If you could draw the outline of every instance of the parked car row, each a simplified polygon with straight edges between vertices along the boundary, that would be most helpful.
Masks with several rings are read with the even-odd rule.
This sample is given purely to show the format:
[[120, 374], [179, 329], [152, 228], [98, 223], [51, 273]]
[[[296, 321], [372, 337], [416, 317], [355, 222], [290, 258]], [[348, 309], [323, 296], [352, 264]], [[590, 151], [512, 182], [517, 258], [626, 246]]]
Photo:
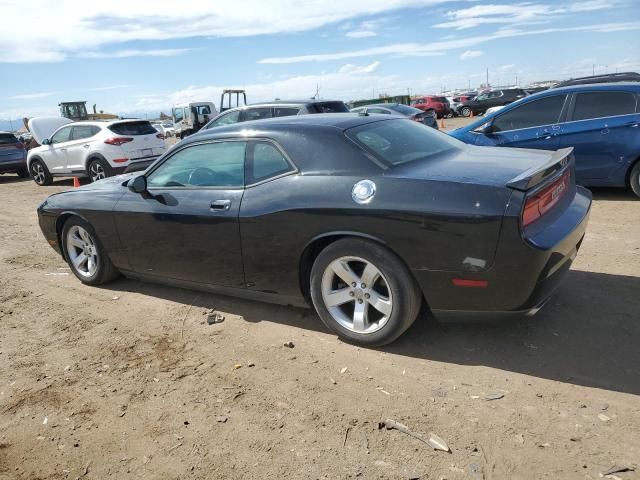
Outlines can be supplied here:
[[576, 161], [576, 179], [579, 184], [587, 186], [609, 186], [630, 188], [640, 197], [640, 83], [625, 83], [585, 85], [550, 89], [512, 103], [464, 127], [450, 132], [452, 136], [472, 145], [515, 147], [531, 149], [554, 150], [572, 147]]
[[396, 103], [384, 103], [380, 104], [375, 104], [354, 108], [350, 110], [352, 113], [367, 114], [399, 115], [426, 125], [433, 128], [438, 129], [437, 117], [435, 111], [431, 109], [424, 111], [420, 109]]

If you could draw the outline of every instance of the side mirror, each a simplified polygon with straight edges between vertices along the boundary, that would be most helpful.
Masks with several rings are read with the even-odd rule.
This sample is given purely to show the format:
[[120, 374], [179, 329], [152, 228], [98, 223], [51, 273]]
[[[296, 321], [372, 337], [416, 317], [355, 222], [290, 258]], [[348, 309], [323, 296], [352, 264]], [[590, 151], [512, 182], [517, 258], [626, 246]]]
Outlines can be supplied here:
[[476, 128], [474, 131], [478, 133], [485, 134], [489, 134], [493, 133], [493, 123], [491, 120]]
[[51, 142], [48, 138], [45, 138], [44, 140], [43, 138], [42, 145], [50, 145], [51, 143]]
[[140, 175], [135, 177], [128, 182], [127, 187], [131, 192], [141, 194], [147, 191], [147, 181], [145, 175]]

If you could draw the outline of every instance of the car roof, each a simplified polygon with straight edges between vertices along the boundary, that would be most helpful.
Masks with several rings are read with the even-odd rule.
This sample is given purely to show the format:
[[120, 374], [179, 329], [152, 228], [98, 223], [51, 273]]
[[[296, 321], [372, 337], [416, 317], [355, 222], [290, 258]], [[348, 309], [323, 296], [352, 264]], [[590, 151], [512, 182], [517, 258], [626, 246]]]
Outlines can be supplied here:
[[356, 108], [374, 107], [391, 108], [389, 107], [400, 105], [396, 102], [392, 103], [378, 103], [374, 104], [362, 105]]
[[576, 85], [572, 85], [561, 87], [551, 88], [535, 95], [539, 95], [543, 93], [565, 92], [582, 91], [611, 90], [640, 90], [640, 82], [632, 82], [619, 82], [599, 83]]
[[315, 104], [322, 103], [332, 103], [336, 102], [345, 103], [340, 100], [311, 100], [277, 100], [265, 102], [261, 102], [239, 106], [233, 108], [227, 109], [220, 113], [226, 113], [230, 111], [242, 110], [250, 108], [262, 107], [279, 106], [293, 106], [298, 107]]
[[296, 128], [330, 128], [344, 131], [344, 130], [380, 120], [381, 118], [389, 118], [386, 116], [371, 116], [354, 113], [345, 112], [343, 113], [334, 113], [277, 117], [266, 119], [254, 120], [232, 124], [225, 126], [220, 126], [213, 129], [203, 130], [187, 138], [197, 138], [201, 140], [205, 138], [223, 137], [227, 134], [234, 133], [278, 129], [285, 126]]

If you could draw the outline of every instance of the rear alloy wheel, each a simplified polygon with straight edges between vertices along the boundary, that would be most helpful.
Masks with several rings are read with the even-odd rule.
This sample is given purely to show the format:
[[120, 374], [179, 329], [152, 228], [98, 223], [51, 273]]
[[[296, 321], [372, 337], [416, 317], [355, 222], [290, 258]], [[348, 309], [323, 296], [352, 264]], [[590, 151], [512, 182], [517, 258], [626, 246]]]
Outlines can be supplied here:
[[465, 107], [461, 108], [460, 112], [463, 117], [470, 117], [471, 113], [471, 109], [468, 107]]
[[105, 283], [117, 277], [120, 273], [111, 262], [90, 225], [79, 217], [73, 217], [64, 224], [62, 235], [63, 250], [66, 260], [75, 276], [84, 283], [94, 285]]
[[311, 274], [311, 294], [314, 306], [324, 323], [342, 338], [352, 342], [370, 346], [377, 346], [389, 343], [396, 339], [413, 323], [421, 307], [422, 296], [411, 275], [402, 261], [386, 248], [371, 241], [356, 239], [344, 239], [331, 244], [320, 253], [313, 266]]
[[51, 184], [53, 179], [46, 166], [40, 161], [40, 160], [36, 159], [31, 162], [30, 167], [30, 172], [32, 177], [37, 184], [41, 186], [46, 186]]
[[630, 186], [633, 192], [640, 198], [640, 160], [635, 165], [631, 171], [630, 178]]
[[88, 170], [89, 176], [92, 182], [94, 182], [111, 176], [111, 169], [107, 162], [101, 159], [93, 159], [89, 161]]

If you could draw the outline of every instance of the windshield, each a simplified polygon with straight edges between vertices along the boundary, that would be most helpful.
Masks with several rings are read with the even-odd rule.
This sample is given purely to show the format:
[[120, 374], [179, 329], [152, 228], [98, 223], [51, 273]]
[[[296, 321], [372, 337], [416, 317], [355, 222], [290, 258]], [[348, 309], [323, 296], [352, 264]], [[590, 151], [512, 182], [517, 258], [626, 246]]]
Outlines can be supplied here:
[[409, 116], [415, 115], [423, 113], [423, 111], [419, 109], [401, 104], [395, 104], [397, 105], [388, 106], [388, 108], [397, 112], [404, 115]]
[[338, 101], [333, 101], [329, 102], [317, 102], [309, 105], [308, 110], [313, 113], [342, 113], [349, 112], [349, 110], [344, 102]]
[[403, 119], [394, 119], [394, 120], [374, 122], [347, 130], [346, 135], [379, 158], [388, 165], [394, 166], [420, 159], [424, 159], [441, 153], [459, 148], [460, 142], [449, 136], [419, 123]]

